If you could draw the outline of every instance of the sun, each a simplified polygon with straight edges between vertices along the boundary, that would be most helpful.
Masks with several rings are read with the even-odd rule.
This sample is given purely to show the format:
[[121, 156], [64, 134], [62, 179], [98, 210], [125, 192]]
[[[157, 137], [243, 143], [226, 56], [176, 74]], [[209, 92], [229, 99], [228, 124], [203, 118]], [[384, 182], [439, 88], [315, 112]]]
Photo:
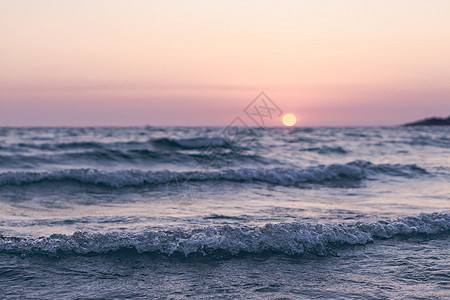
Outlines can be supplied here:
[[297, 120], [295, 115], [290, 113], [288, 113], [283, 116], [282, 121], [285, 126], [290, 127], [295, 125]]

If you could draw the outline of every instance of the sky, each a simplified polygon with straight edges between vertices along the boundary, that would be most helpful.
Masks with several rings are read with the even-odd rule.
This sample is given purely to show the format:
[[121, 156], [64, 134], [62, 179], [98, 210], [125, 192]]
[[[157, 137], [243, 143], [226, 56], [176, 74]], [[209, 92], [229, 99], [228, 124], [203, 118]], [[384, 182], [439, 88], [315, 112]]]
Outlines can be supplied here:
[[[130, 1], [104, 0], [50, 1], [0, 0], [0, 126], [205, 126], [223, 126], [242, 114], [244, 108], [263, 90], [283, 111], [297, 115], [297, 126], [362, 126], [395, 125], [430, 116], [446, 116], [450, 114], [450, 1], [381, 0], [303, 1]], [[279, 120], [273, 120], [273, 126], [280, 125]]]

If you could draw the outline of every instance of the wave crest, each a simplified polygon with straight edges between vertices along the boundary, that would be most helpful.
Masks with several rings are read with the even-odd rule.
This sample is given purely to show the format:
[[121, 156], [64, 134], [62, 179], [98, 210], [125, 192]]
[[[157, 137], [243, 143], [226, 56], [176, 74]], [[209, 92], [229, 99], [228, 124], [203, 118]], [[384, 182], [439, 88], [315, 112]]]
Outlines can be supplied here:
[[159, 147], [186, 150], [203, 149], [208, 147], [223, 148], [230, 148], [231, 142], [226, 139], [218, 137], [209, 138], [205, 138], [201, 137], [201, 138], [178, 139], [166, 138], [157, 138], [152, 140], [152, 144]]
[[27, 254], [37, 253], [54, 255], [59, 254], [99, 254], [113, 252], [126, 249], [134, 250], [139, 253], [157, 253], [166, 255], [181, 254], [187, 256], [194, 253], [206, 255], [223, 252], [233, 255], [237, 255], [241, 253], [256, 253], [271, 252], [298, 255], [309, 253], [324, 255], [332, 251], [333, 247], [337, 245], [364, 245], [375, 240], [392, 238], [398, 236], [415, 236], [419, 234], [432, 235], [448, 233], [450, 229], [450, 213], [435, 213], [429, 214], [423, 213], [416, 217], [408, 217], [392, 221], [380, 221], [373, 223], [329, 224], [291, 223], [267, 224], [262, 227], [247, 227], [213, 226], [188, 230], [180, 229], [169, 231], [145, 231], [133, 233], [116, 232], [104, 233], [95, 233], [77, 232], [72, 235], [55, 234], [48, 237], [32, 238], [0, 237], [0, 252]]
[[300, 149], [300, 151], [311, 152], [315, 152], [321, 154], [345, 154], [349, 153], [349, 151], [339, 146], [335, 147], [326, 146], [322, 146], [320, 147], [313, 147]]
[[333, 181], [357, 181], [367, 178], [372, 175], [381, 174], [409, 177], [419, 174], [427, 174], [425, 170], [415, 165], [374, 164], [364, 161], [357, 161], [344, 164], [322, 165], [304, 168], [254, 168], [228, 169], [216, 171], [187, 171], [183, 172], [163, 171], [152, 171], [130, 170], [107, 171], [94, 169], [70, 169], [38, 172], [26, 171], [11, 171], [0, 173], [0, 186], [11, 185], [24, 185], [45, 182], [58, 182], [73, 181], [87, 184], [100, 185], [115, 188], [127, 186], [138, 186], [156, 184], [164, 184], [176, 180], [180, 182], [188, 181], [195, 182], [221, 181], [240, 182], [260, 182], [285, 186], [293, 186], [303, 183], [323, 183]]

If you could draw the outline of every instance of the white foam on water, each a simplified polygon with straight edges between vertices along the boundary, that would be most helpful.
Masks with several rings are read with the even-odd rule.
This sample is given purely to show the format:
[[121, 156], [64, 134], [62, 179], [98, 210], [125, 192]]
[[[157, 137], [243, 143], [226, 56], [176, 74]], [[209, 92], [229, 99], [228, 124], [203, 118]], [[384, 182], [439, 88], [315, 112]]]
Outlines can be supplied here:
[[220, 251], [235, 255], [242, 253], [254, 253], [271, 252], [284, 253], [290, 255], [299, 255], [307, 253], [326, 254], [336, 245], [363, 245], [378, 239], [387, 239], [402, 235], [411, 237], [419, 234], [430, 235], [448, 233], [450, 229], [450, 213], [423, 213], [417, 216], [403, 218], [393, 221], [380, 221], [371, 223], [333, 224], [290, 223], [268, 224], [261, 227], [233, 226], [212, 226], [188, 230], [184, 229], [161, 231], [153, 231], [149, 230], [132, 233], [119, 232], [99, 233], [76, 232], [72, 235], [55, 234], [48, 237], [30, 238], [0, 237], [0, 252], [6, 252], [24, 254], [31, 254], [36, 253], [53, 255], [62, 253], [71, 254], [107, 253], [125, 249], [132, 249], [139, 253], [152, 252], [168, 255], [178, 253], [187, 255], [194, 253], [206, 255]]
[[160, 171], [122, 170], [110, 171], [95, 169], [70, 169], [47, 171], [10, 171], [0, 173], [0, 186], [11, 185], [23, 185], [42, 182], [57, 182], [74, 181], [86, 184], [102, 185], [114, 188], [119, 188], [125, 186], [138, 186], [152, 184], [162, 184], [167, 183], [175, 179], [181, 182], [188, 180], [201, 182], [212, 181], [251, 182], [255, 181], [285, 186], [291, 186], [301, 183], [320, 183], [329, 181], [348, 180], [361, 180], [377, 174], [383, 174], [393, 176], [402, 176], [409, 177], [421, 174], [426, 174], [425, 170], [415, 165], [374, 164], [364, 161], [355, 161], [345, 164], [322, 165], [303, 168], [253, 168], [229, 169], [214, 171], [193, 171], [177, 172], [164, 170]]

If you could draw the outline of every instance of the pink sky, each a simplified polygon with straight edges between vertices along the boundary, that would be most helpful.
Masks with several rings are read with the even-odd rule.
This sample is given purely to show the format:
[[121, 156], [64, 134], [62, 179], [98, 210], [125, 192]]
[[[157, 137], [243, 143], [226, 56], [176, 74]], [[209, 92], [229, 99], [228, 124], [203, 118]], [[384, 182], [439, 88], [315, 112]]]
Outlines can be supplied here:
[[225, 125], [242, 111], [261, 91], [265, 91], [284, 111], [297, 114], [299, 126], [355, 125], [393, 125], [433, 115], [445, 116], [450, 114], [450, 20], [450, 1], [228, 1], [220, 4], [209, 1], [0, 1], [0, 126], [167, 125]]

